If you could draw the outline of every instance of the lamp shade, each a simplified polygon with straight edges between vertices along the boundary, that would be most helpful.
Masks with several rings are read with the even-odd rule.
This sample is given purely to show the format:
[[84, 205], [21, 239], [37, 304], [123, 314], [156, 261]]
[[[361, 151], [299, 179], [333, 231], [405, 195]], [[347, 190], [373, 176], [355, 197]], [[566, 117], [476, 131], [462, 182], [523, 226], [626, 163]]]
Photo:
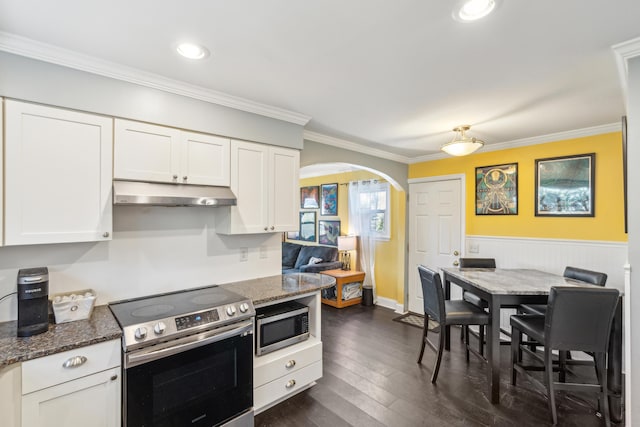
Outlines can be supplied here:
[[452, 129], [457, 133], [452, 141], [441, 146], [441, 150], [450, 155], [457, 156], [462, 156], [471, 154], [483, 146], [484, 142], [473, 137], [466, 136], [465, 132], [470, 129], [470, 125], [462, 125]]
[[354, 250], [356, 249], [357, 237], [355, 236], [339, 236], [338, 239], [338, 249], [341, 251], [347, 251]]

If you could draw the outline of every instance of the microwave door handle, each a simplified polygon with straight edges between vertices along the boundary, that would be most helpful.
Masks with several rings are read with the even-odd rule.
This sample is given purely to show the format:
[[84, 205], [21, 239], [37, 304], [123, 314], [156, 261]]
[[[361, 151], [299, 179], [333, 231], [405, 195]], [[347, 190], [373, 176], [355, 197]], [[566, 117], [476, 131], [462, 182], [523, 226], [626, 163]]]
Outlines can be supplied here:
[[[183, 352], [232, 337], [241, 335], [252, 334], [253, 330], [253, 321], [247, 321], [226, 328], [225, 327], [176, 340], [168, 347], [147, 352], [137, 352], [126, 356], [125, 369]], [[181, 343], [176, 345], [175, 342]]]

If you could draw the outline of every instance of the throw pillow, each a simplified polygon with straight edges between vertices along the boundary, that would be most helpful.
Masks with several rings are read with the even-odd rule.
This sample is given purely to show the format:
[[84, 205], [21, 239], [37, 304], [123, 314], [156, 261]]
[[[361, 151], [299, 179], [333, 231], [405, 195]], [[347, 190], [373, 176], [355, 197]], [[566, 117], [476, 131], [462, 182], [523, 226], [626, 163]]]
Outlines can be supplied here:
[[309, 260], [309, 264], [318, 264], [322, 262], [323, 260], [320, 258], [315, 257], [311, 257]]

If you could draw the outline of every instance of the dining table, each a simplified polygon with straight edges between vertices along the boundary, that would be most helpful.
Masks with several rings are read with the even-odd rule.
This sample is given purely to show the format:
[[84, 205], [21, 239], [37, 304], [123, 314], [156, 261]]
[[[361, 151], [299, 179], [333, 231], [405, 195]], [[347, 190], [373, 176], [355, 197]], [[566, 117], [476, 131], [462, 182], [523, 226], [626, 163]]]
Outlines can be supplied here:
[[[468, 268], [458, 268], [442, 267], [445, 299], [451, 299], [451, 283], [475, 294], [487, 302], [490, 319], [486, 336], [487, 381], [490, 401], [496, 405], [500, 400], [500, 308], [513, 308], [520, 304], [546, 304], [551, 288], [555, 286], [570, 286], [589, 287], [596, 286], [581, 281], [542, 271], [530, 269]], [[614, 421], [620, 418], [622, 379], [622, 305], [620, 301], [614, 320], [609, 349], [609, 389], [612, 393], [610, 400], [612, 404], [611, 416]], [[450, 350], [450, 326], [444, 329], [445, 337], [445, 349]]]

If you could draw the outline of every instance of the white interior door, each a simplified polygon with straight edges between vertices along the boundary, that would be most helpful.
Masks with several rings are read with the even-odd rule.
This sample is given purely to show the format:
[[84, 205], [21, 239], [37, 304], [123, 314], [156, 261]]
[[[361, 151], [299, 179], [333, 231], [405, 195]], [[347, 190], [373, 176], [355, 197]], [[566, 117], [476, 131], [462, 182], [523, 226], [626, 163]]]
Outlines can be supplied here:
[[421, 286], [417, 269], [418, 264], [434, 269], [455, 265], [459, 258], [463, 245], [463, 220], [464, 204], [462, 196], [463, 177], [450, 179], [432, 180], [427, 182], [413, 183], [409, 185], [409, 199], [410, 203], [409, 212], [409, 272], [408, 311], [419, 313], [424, 313]]

